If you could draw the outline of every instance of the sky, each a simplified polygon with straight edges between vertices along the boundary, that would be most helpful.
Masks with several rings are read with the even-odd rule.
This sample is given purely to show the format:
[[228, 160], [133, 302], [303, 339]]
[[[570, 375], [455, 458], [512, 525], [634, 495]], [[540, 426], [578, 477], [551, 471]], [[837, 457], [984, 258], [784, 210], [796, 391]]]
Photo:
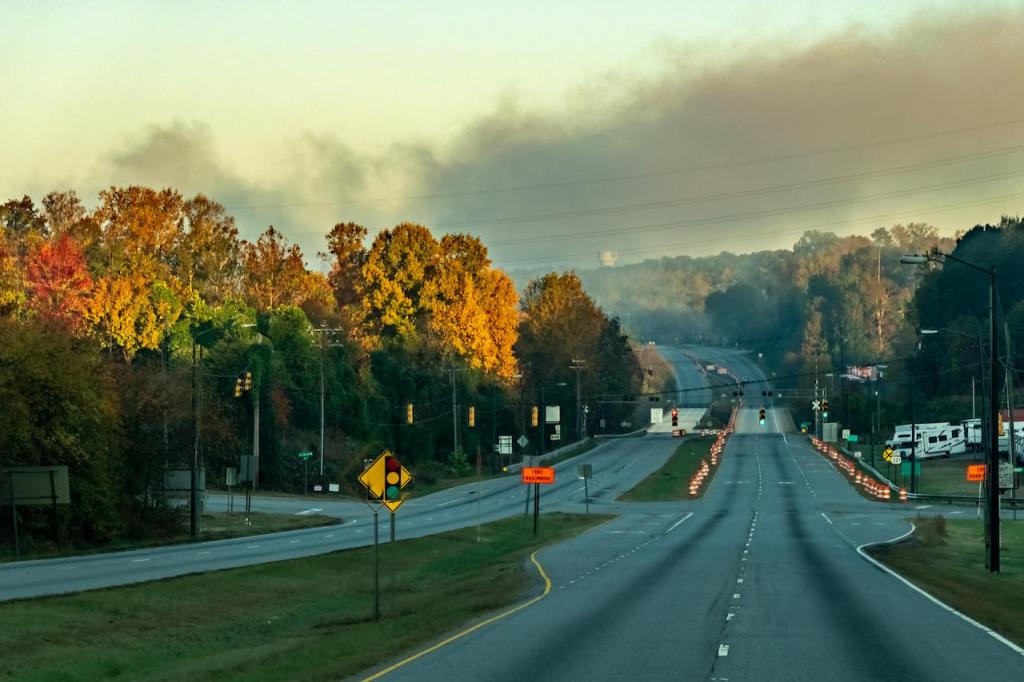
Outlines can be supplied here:
[[404, 221], [481, 236], [498, 266], [508, 269], [585, 268], [670, 256], [790, 247], [805, 229], [866, 234], [881, 225], [924, 220], [949, 233], [1020, 212], [1024, 202], [1024, 5], [1020, 2], [904, 2], [738, 1], [444, 2], [59, 2], [4, 0], [0, 19], [5, 39], [0, 44], [0, 198], [41, 197], [50, 190], [74, 189], [90, 206], [104, 186], [134, 184], [175, 187], [187, 195], [203, 192], [229, 207], [245, 238], [253, 239], [271, 223], [303, 248], [312, 266], [335, 222], [356, 220], [375, 232]]

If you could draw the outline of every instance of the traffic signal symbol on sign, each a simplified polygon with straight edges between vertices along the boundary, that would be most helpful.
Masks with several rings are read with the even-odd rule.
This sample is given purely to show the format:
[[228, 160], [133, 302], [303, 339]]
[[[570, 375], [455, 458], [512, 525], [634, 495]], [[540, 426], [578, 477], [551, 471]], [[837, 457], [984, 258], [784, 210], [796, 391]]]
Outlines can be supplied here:
[[358, 477], [359, 482], [367, 489], [367, 502], [376, 502], [384, 505], [391, 511], [395, 511], [404, 501], [401, 496], [401, 490], [411, 482], [412, 476], [389, 451], [384, 451]]
[[402, 468], [397, 458], [390, 456], [385, 456], [384, 466], [385, 474], [384, 497], [385, 501], [395, 501], [400, 499], [400, 492], [402, 485]]

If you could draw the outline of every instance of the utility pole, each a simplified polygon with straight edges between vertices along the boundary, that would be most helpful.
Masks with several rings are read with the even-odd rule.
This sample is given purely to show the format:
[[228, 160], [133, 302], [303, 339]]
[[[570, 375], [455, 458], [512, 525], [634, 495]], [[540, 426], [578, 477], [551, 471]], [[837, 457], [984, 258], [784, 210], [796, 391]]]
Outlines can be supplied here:
[[320, 427], [319, 470], [320, 476], [322, 479], [324, 472], [325, 426], [325, 349], [326, 338], [325, 334], [321, 333], [320, 356]]
[[197, 354], [198, 344], [193, 337], [192, 352], [192, 373], [191, 378], [192, 392], [193, 452], [190, 483], [190, 536], [194, 538], [198, 534], [197, 493], [197, 488], [199, 445], [199, 415], [197, 361]]
[[572, 359], [571, 369], [575, 370], [577, 375], [576, 380], [576, 419], [577, 441], [582, 441], [585, 430], [582, 417], [583, 413], [581, 399], [581, 389], [580, 382], [581, 372], [585, 365], [585, 360], [579, 359]]
[[452, 408], [453, 430], [453, 453], [458, 451], [458, 418], [457, 401], [455, 377], [455, 368], [453, 365], [450, 369], [450, 375], [452, 391]]

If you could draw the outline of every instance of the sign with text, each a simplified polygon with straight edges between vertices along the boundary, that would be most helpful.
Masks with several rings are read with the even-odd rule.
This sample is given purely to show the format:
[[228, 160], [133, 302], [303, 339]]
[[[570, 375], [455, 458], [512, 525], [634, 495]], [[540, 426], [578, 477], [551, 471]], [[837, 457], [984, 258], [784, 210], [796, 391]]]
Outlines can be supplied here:
[[985, 478], [985, 474], [986, 464], [971, 464], [973, 465], [968, 465], [966, 474], [968, 482], [983, 482]]
[[498, 436], [498, 453], [504, 455], [512, 455], [512, 438], [510, 435], [506, 436]]
[[663, 408], [650, 408], [650, 424], [659, 424], [663, 422]]
[[545, 422], [548, 424], [556, 424], [560, 423], [560, 405], [545, 405]]
[[33, 505], [70, 504], [68, 468], [65, 464], [54, 466], [30, 467], [10, 467], [0, 470], [0, 504]]
[[1015, 488], [1015, 480], [1013, 463], [1008, 462], [999, 462], [998, 479], [998, 487], [1003, 490], [1007, 490]]
[[521, 481], [525, 484], [555, 484], [555, 469], [552, 467], [523, 467], [521, 474]]

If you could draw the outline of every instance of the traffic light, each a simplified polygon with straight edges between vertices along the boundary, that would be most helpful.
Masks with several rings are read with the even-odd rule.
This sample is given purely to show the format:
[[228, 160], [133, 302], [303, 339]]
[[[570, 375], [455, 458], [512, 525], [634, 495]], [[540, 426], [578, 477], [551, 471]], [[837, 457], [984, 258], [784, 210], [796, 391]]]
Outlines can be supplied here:
[[762, 407], [759, 411], [759, 424], [763, 426], [765, 424], [766, 420], [766, 409]]
[[531, 427], [537, 427], [539, 423], [539, 411], [537, 406], [533, 406], [531, 412]]
[[243, 388], [243, 381], [241, 377], [236, 377], [236, 380], [233, 393], [236, 398], [240, 398]]
[[251, 371], [246, 371], [243, 384], [243, 389], [247, 391], [251, 390], [253, 380]]
[[1001, 412], [997, 412], [997, 430], [998, 436], [1005, 436], [1004, 423]]
[[400, 498], [400, 493], [402, 485], [402, 468], [400, 463], [394, 456], [387, 455], [384, 464], [385, 472], [384, 501], [398, 501]]
[[475, 427], [475, 406], [469, 406], [468, 411], [468, 426], [471, 428]]
[[678, 409], [673, 408], [671, 412], [671, 419], [673, 428], [678, 426]]
[[408, 403], [407, 405], [406, 418], [407, 424], [414, 424], [414, 412], [413, 403]]
[[829, 415], [829, 402], [826, 398], [822, 403], [821, 413], [822, 419], [827, 419]]

